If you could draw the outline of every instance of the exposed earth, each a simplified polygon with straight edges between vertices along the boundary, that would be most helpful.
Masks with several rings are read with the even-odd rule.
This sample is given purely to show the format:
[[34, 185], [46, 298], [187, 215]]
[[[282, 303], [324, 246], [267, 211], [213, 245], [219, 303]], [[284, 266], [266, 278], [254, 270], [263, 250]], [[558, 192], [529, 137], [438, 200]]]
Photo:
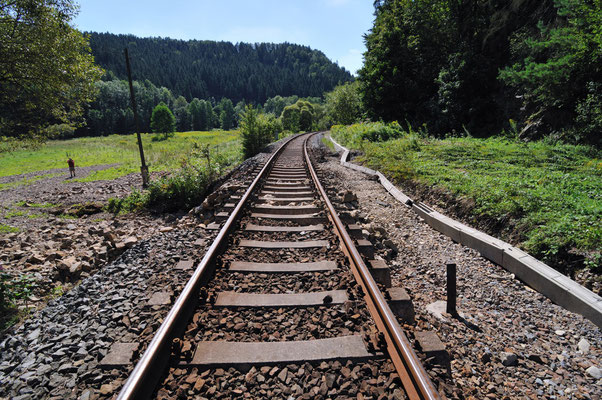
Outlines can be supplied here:
[[[51, 298], [67, 291], [82, 279], [88, 277], [101, 266], [111, 261], [139, 241], [149, 237], [176, 220], [174, 215], [153, 216], [147, 213], [121, 216], [104, 212], [103, 208], [109, 198], [126, 196], [134, 189], [141, 189], [140, 174], [131, 174], [117, 179], [88, 182], [80, 182], [69, 178], [69, 171], [65, 168], [4, 177], [0, 178], [0, 184], [14, 183], [0, 191], [0, 224], [15, 232], [0, 232], [0, 270], [13, 276], [21, 276], [29, 282], [33, 282], [33, 293], [25, 304], [18, 303], [21, 310], [41, 307]], [[76, 168], [77, 178], [83, 178], [95, 171], [113, 167], [113, 164]]]

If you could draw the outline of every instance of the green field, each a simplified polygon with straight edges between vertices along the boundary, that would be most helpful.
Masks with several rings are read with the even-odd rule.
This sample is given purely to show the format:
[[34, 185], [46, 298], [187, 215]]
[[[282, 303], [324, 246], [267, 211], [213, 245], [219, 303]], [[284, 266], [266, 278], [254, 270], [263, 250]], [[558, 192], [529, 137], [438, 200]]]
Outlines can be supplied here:
[[[134, 172], [139, 172], [140, 164], [136, 135], [112, 135], [104, 137], [81, 138], [68, 140], [58, 140], [50, 141], [36, 149], [25, 149], [0, 153], [0, 177], [67, 167], [67, 157], [73, 157], [77, 167], [111, 164], [120, 164], [115, 167], [90, 174], [85, 180], [113, 179]], [[154, 134], [143, 134], [142, 138], [146, 161], [151, 171], [174, 171], [194, 152], [198, 152], [203, 145], [211, 145], [212, 152], [226, 158], [240, 157], [241, 151], [240, 136], [238, 131], [213, 131], [209, 132], [187, 132], [177, 133], [166, 141], [153, 141]], [[33, 183], [26, 180], [21, 184]]]
[[602, 238], [602, 162], [599, 151], [589, 147], [536, 142], [526, 143], [499, 138], [480, 139], [474, 138], [455, 138], [442, 140], [420, 137], [416, 134], [404, 134], [398, 138], [381, 142], [362, 141], [360, 137], [365, 137], [365, 127], [352, 126], [348, 127], [334, 127], [333, 136], [340, 143], [363, 151], [364, 155], [357, 160], [372, 168], [377, 169], [399, 183], [412, 182], [425, 186], [442, 188], [458, 200], [464, 198], [474, 205], [470, 211], [473, 220], [485, 217], [505, 239], [518, 239], [522, 247], [535, 256], [566, 270], [583, 264], [599, 269]]

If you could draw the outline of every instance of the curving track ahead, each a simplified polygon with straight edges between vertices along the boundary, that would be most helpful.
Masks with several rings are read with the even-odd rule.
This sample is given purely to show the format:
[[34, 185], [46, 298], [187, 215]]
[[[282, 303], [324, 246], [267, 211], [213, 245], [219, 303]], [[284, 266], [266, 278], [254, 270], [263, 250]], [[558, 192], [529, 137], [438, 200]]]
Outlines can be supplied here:
[[439, 399], [438, 394], [330, 201], [312, 165], [306, 144], [309, 134], [294, 137], [281, 146], [261, 169], [246, 191], [231, 205], [228, 218], [119, 394], [119, 399], [209, 397], [280, 397], [284, 398], [355, 397], [362, 394], [382, 398]]

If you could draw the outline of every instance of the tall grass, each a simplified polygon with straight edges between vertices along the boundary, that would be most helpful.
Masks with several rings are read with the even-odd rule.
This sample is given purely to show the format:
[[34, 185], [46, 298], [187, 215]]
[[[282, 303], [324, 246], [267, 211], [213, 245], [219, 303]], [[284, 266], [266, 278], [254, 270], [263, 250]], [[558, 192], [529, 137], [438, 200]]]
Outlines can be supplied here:
[[[68, 156], [74, 159], [77, 167], [81, 167], [108, 164], [121, 164], [116, 167], [93, 173], [83, 180], [112, 179], [139, 171], [140, 161], [137, 143], [135, 135], [112, 135], [104, 137], [83, 138], [51, 141], [33, 148], [16, 148], [12, 151], [0, 153], [0, 177], [59, 168], [66, 168], [66, 161]], [[190, 157], [196, 146], [207, 144], [213, 146], [232, 141], [235, 147], [240, 138], [238, 131], [212, 131], [210, 132], [186, 132], [176, 133], [170, 140], [152, 142], [153, 134], [143, 134], [142, 138], [146, 161], [152, 171], [172, 171], [178, 168], [184, 160]]]
[[241, 160], [242, 146], [239, 142], [230, 142], [212, 146], [206, 145], [200, 146], [194, 145], [187, 158], [180, 161], [180, 166], [169, 175], [151, 182], [146, 191], [135, 191], [127, 197], [119, 199], [110, 199], [107, 207], [109, 211], [116, 213], [145, 209], [150, 209], [161, 212], [168, 212], [180, 210], [187, 210], [200, 204], [210, 185], [228, 168]]

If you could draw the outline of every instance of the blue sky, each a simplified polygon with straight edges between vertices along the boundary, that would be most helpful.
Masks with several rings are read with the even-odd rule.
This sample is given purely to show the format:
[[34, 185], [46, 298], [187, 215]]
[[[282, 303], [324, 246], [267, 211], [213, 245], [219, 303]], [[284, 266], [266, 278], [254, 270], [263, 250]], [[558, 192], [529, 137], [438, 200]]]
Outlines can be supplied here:
[[158, 36], [180, 39], [219, 40], [235, 42], [288, 42], [306, 45], [324, 52], [328, 57], [353, 73], [362, 66], [362, 54], [365, 50], [363, 35], [371, 28], [373, 17], [373, 0], [221, 0], [159, 0], [134, 1], [122, 0], [80, 0], [80, 13], [74, 22], [78, 30], [117, 33], [130, 33], [141, 37]]

